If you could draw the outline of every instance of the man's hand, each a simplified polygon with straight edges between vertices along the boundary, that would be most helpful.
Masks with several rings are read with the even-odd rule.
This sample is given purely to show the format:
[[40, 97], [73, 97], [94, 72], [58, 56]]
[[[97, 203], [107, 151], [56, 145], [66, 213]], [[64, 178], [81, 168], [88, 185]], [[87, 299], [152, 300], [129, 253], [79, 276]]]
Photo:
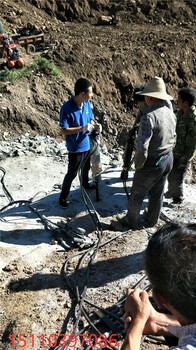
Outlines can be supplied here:
[[102, 131], [102, 125], [99, 123], [98, 123], [94, 124], [94, 126], [95, 130], [99, 132], [100, 134]]
[[137, 315], [139, 315], [139, 317], [145, 317], [146, 319], [146, 323], [143, 332], [143, 334], [156, 334], [158, 330], [157, 322], [160, 314], [153, 307], [149, 300], [148, 294], [144, 291], [139, 288], [138, 288], [134, 290], [132, 289], [128, 289], [127, 292], [127, 298], [125, 304], [125, 308], [121, 311], [124, 312], [123, 317], [124, 327], [127, 332], [131, 322], [136, 316]]
[[128, 294], [127, 298], [125, 302], [125, 314], [124, 316], [125, 326], [127, 330], [126, 336], [122, 345], [121, 350], [140, 350], [140, 343], [142, 335], [144, 332], [145, 325], [150, 315], [151, 309], [149, 302], [148, 294], [144, 291], [138, 288], [134, 290], [128, 290]]
[[132, 319], [139, 318], [144, 319], [147, 321], [151, 313], [151, 306], [147, 292], [140, 289], [141, 288], [137, 288], [133, 291], [128, 290], [128, 296], [125, 302], [125, 312], [128, 312], [131, 316]]
[[87, 131], [85, 132], [90, 133], [92, 132], [94, 128], [93, 124], [87, 123], [89, 124], [84, 125], [83, 127], [83, 131]]
[[[136, 314], [135, 310], [137, 309], [136, 306], [139, 300], [140, 306], [146, 308], [147, 312], [149, 312], [143, 331], [144, 335], [152, 334], [157, 335], [171, 335], [168, 330], [167, 326], [170, 324], [176, 326], [180, 324], [173, 315], [161, 313], [155, 310], [150, 301], [146, 292], [145, 293], [147, 297], [144, 301], [140, 300], [140, 292], [144, 292], [138, 288], [137, 295], [137, 300], [134, 294], [136, 292], [132, 289], [127, 289], [127, 298], [125, 304], [125, 308], [120, 311], [123, 315], [124, 328], [125, 328], [126, 332], [130, 326], [131, 322], [134, 318]], [[135, 298], [137, 301], [137, 303], [135, 302]]]
[[120, 177], [122, 181], [127, 181], [128, 177], [128, 170], [124, 170], [124, 168], [121, 173], [121, 176]]

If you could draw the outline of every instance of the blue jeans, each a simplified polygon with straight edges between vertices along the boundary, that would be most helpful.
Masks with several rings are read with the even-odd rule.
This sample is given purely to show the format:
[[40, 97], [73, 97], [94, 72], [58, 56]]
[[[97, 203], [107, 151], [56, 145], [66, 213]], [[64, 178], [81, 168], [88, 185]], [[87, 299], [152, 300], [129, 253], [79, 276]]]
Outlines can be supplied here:
[[86, 152], [70, 153], [68, 155], [68, 161], [69, 159], [68, 167], [68, 171], [64, 178], [64, 180], [62, 186], [62, 190], [60, 196], [61, 198], [66, 199], [70, 191], [71, 186], [72, 182], [77, 175], [77, 174], [81, 166], [82, 168], [82, 184], [85, 188], [88, 184], [88, 175], [90, 168], [90, 151], [84, 151]]
[[130, 225], [137, 225], [138, 221], [139, 214], [142, 206], [143, 201], [148, 193], [148, 210], [146, 218], [149, 226], [154, 226], [157, 222], [159, 218], [162, 205], [163, 201], [164, 188], [166, 180], [172, 168], [173, 162], [173, 154], [174, 153], [170, 152], [162, 158], [157, 167], [155, 164], [156, 162], [150, 165], [146, 165], [140, 170], [136, 170], [133, 181], [131, 192], [128, 203], [128, 211], [126, 217]]

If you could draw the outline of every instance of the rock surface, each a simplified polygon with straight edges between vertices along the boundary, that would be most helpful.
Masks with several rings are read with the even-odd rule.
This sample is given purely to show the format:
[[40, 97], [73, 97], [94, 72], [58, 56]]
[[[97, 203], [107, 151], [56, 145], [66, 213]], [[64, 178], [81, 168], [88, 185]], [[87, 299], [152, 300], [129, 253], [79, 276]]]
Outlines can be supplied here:
[[[106, 146], [101, 149], [101, 157], [103, 169], [102, 178], [99, 184], [99, 202], [95, 190], [88, 192], [91, 202], [88, 197], [82, 195], [78, 178], [74, 180], [69, 198], [68, 209], [63, 209], [58, 206], [58, 200], [61, 184], [67, 168], [67, 154], [59, 156], [58, 152], [64, 149], [62, 143], [57, 143], [54, 138], [38, 136], [31, 139], [31, 134], [26, 134], [7, 145], [0, 143], [2, 149], [8, 149], [7, 154], [3, 153], [4, 158], [1, 162], [0, 172], [2, 185], [0, 192], [0, 203], [1, 237], [0, 248], [1, 256], [0, 267], [1, 293], [0, 291], [1, 335], [0, 346], [2, 350], [10, 350], [24, 344], [19, 338], [19, 334], [26, 334], [27, 350], [33, 349], [31, 341], [34, 337], [34, 349], [49, 349], [49, 338], [55, 345], [55, 336], [49, 336], [54, 333], [58, 339], [59, 335], [64, 333], [68, 336], [74, 332], [73, 328], [79, 311], [76, 305], [75, 287], [78, 286], [80, 294], [87, 285], [85, 297], [87, 301], [103, 308], [111, 307], [116, 304], [119, 299], [125, 296], [127, 286], [134, 286], [144, 275], [142, 260], [143, 252], [151, 235], [164, 221], [160, 220], [154, 229], [135, 231], [128, 231], [110, 224], [115, 220], [116, 214], [125, 212], [127, 208], [127, 198], [120, 177], [122, 158], [122, 150], [117, 150], [112, 153], [108, 151]], [[195, 205], [196, 185], [185, 184], [185, 201], [180, 207], [170, 207], [171, 200], [165, 198], [163, 212], [169, 219], [187, 222], [193, 221], [195, 217]], [[67, 258], [78, 252], [82, 253], [81, 246], [71, 243], [70, 238], [66, 233], [68, 228], [75, 234], [79, 232], [80, 239], [86, 237], [87, 242], [97, 242], [100, 232], [102, 232], [101, 243], [106, 243], [98, 251], [90, 269], [90, 256], [86, 256], [78, 271], [79, 257], [72, 258], [65, 268]], [[142, 349], [167, 349], [165, 345], [156, 345], [149, 340], [143, 343]], [[131, 186], [133, 175], [133, 170], [129, 175], [127, 185], [128, 191]], [[88, 313], [95, 312], [96, 308], [85, 303]], [[82, 316], [80, 324], [80, 330], [88, 324]], [[102, 324], [99, 330], [103, 333], [110, 329]], [[70, 245], [72, 250], [64, 249], [63, 243]], [[10, 336], [14, 334], [15, 344], [13, 348]], [[95, 330], [86, 330], [89, 337]], [[15, 203], [9, 205], [10, 195]], [[43, 345], [42, 333], [46, 339]], [[94, 313], [92, 319], [98, 319]], [[122, 341], [118, 340], [118, 349]], [[41, 143], [42, 152], [38, 151]], [[147, 204], [147, 198], [144, 203], [144, 208]], [[146, 282], [140, 285], [145, 288]]]

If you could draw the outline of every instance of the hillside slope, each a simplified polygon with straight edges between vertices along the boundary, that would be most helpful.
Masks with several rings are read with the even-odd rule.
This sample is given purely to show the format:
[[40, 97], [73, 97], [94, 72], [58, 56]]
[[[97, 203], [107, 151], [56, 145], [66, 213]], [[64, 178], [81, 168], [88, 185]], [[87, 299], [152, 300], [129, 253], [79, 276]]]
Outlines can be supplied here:
[[[81, 76], [86, 76], [94, 82], [94, 110], [96, 117], [104, 126], [103, 135], [111, 146], [123, 143], [124, 126], [132, 124], [135, 111], [133, 104], [132, 93], [135, 85], [156, 75], [162, 76], [167, 85], [168, 91], [176, 99], [178, 89], [183, 86], [195, 86], [194, 78], [196, 57], [195, 48], [195, 15], [196, 5], [194, 1], [171, 0], [167, 1], [155, 0], [147, 2], [143, 0], [134, 1], [84, 0], [70, 0], [63, 2], [59, 0], [15, 0], [4, 0], [1, 9], [1, 18], [6, 32], [11, 33], [18, 25], [24, 25], [28, 22], [35, 24], [52, 42], [59, 43], [55, 49], [41, 54], [54, 62], [61, 72], [59, 77], [36, 75], [30, 78], [24, 78], [16, 82], [14, 86], [10, 85], [1, 94], [0, 116], [1, 120], [1, 135], [6, 131], [11, 135], [29, 130], [56, 137], [59, 133], [58, 126], [58, 119], [60, 106], [73, 92], [74, 81]], [[27, 55], [23, 47], [21, 51], [26, 65], [32, 60], [32, 56]], [[103, 15], [111, 17], [111, 24], [107, 25], [101, 20]]]

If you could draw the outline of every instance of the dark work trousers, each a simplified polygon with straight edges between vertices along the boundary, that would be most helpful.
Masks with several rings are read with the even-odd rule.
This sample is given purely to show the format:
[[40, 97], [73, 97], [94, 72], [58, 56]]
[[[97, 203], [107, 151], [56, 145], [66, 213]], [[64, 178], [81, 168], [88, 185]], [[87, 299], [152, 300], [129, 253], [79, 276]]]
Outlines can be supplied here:
[[171, 196], [175, 199], [183, 200], [183, 181], [186, 174], [187, 169], [188, 167], [188, 163], [187, 166], [181, 169], [178, 168], [179, 164], [179, 159], [174, 159], [173, 167], [168, 177], [168, 190]]
[[147, 214], [146, 219], [150, 226], [154, 226], [157, 222], [159, 218], [162, 205], [163, 201], [164, 188], [166, 180], [172, 168], [173, 162], [173, 154], [174, 153], [170, 152], [162, 158], [158, 165], [146, 165], [140, 170], [136, 170], [133, 181], [131, 192], [129, 199], [128, 206], [127, 219], [130, 224], [137, 225], [140, 211], [144, 198], [148, 193], [148, 210]]
[[88, 175], [90, 168], [90, 158], [89, 153], [90, 155], [90, 150], [87, 151], [74, 153], [69, 153], [68, 156], [68, 162], [69, 160], [67, 174], [65, 175], [63, 183], [60, 197], [66, 199], [70, 191], [71, 186], [72, 182], [77, 175], [78, 172], [81, 166], [82, 172], [82, 184], [85, 188], [88, 184]]

